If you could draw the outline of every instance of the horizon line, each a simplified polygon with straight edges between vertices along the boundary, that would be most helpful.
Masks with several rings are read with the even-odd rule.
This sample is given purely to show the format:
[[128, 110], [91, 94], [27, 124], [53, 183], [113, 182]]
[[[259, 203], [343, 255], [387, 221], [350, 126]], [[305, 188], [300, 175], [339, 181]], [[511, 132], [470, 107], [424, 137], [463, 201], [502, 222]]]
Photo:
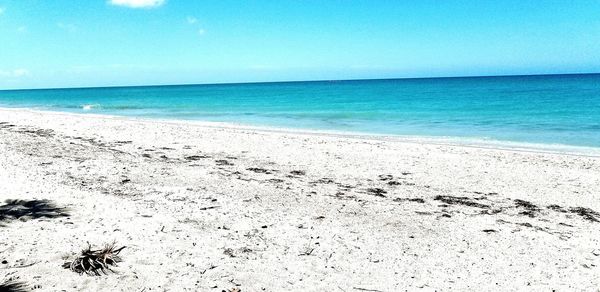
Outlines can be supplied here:
[[473, 78], [514, 77], [556, 76], [575, 75], [598, 75], [600, 72], [586, 72], [582, 73], [551, 73], [529, 74], [484, 75], [445, 76], [419, 77], [403, 77], [381, 78], [367, 78], [345, 79], [327, 79], [305, 80], [262, 81], [232, 82], [198, 83], [164, 84], [132, 85], [93, 86], [67, 87], [28, 88], [4, 89], [0, 89], [0, 92], [7, 91], [24, 91], [47, 90], [83, 89], [94, 89], [127, 88], [152, 87], [172, 87], [195, 86], [207, 86], [230, 85], [259, 84], [295, 83], [308, 83], [331, 82], [344, 82], [367, 81], [403, 80], [448, 79]]

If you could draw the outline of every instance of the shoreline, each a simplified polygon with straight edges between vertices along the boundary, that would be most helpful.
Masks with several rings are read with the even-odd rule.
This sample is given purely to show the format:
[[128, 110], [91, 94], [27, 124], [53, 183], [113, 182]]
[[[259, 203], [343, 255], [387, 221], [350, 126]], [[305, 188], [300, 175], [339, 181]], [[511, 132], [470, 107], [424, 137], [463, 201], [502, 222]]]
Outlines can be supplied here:
[[497, 150], [565, 155], [589, 157], [600, 157], [600, 147], [580, 146], [572, 145], [493, 140], [475, 138], [444, 136], [430, 136], [396, 135], [355, 132], [344, 131], [290, 128], [271, 126], [258, 126], [229, 122], [219, 122], [196, 120], [187, 120], [152, 118], [90, 113], [80, 113], [22, 108], [0, 107], [0, 111], [18, 112], [22, 111], [34, 113], [83, 117], [91, 117], [115, 120], [144, 122], [151, 123], [159, 123], [191, 125], [209, 128], [240, 130], [246, 130], [287, 134], [308, 135], [386, 141], [393, 141], [402, 143], [423, 144]]

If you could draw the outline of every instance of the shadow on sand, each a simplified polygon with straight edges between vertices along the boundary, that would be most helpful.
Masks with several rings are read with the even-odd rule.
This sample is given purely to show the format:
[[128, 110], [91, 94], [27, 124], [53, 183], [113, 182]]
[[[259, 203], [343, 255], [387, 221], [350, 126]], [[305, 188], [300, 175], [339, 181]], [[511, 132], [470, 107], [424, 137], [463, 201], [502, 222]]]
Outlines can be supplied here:
[[10, 222], [16, 220], [20, 220], [24, 221], [34, 219], [66, 217], [71, 216], [66, 212], [69, 211], [65, 208], [58, 207], [49, 200], [9, 200], [5, 200], [5, 204], [0, 205], [0, 224]]
[[0, 292], [23, 292], [30, 291], [30, 289], [27, 289], [27, 285], [25, 283], [12, 281], [7, 281], [3, 283], [0, 283]]

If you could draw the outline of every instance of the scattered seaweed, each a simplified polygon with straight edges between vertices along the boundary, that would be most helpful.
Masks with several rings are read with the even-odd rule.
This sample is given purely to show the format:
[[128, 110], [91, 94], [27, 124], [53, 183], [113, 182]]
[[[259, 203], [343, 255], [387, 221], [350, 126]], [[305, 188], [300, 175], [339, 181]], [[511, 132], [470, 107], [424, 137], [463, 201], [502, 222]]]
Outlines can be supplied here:
[[421, 215], [433, 215], [433, 213], [432, 212], [422, 211], [415, 211], [416, 214]]
[[227, 160], [215, 160], [215, 163], [220, 166], [230, 166], [235, 165]]
[[305, 171], [299, 170], [292, 170], [294, 171], [290, 171], [290, 174], [297, 176], [303, 176], [307, 173]]
[[347, 195], [346, 193], [342, 192], [337, 192], [333, 195], [328, 195], [330, 196], [337, 199], [344, 200], [353, 200], [357, 198], [353, 195]]
[[480, 214], [485, 215], [494, 215], [500, 213], [505, 209], [501, 208], [496, 208], [498, 209], [485, 210], [481, 210]]
[[383, 189], [379, 188], [369, 188], [366, 190], [368, 194], [373, 195], [379, 197], [387, 197], [384, 195], [388, 192]]
[[16, 126], [13, 124], [11, 124], [7, 122], [0, 122], [0, 129], [3, 128], [11, 128]]
[[41, 137], [50, 137], [54, 136], [54, 131], [50, 129], [23, 129], [25, 130], [17, 131], [17, 132], [29, 134]]
[[240, 247], [242, 248], [235, 249], [235, 250], [231, 248], [224, 248], [223, 253], [224, 254], [232, 258], [234, 258], [247, 253], [252, 253], [253, 251], [253, 250], [247, 247]]
[[412, 202], [421, 203], [425, 203], [425, 200], [421, 198], [396, 198], [392, 201], [397, 202], [407, 202], [405, 201]]
[[514, 202], [516, 207], [519, 208], [524, 209], [524, 211], [522, 211], [518, 214], [525, 215], [526, 215], [533, 218], [534, 217], [540, 212], [540, 208], [532, 203], [528, 201], [517, 199], [515, 199]]
[[116, 248], [116, 242], [111, 244], [107, 244], [103, 249], [93, 249], [89, 243], [87, 248], [81, 251], [81, 254], [77, 256], [74, 260], [63, 264], [63, 268], [69, 269], [80, 274], [85, 274], [93, 276], [97, 276], [106, 275], [110, 272], [115, 272], [110, 268], [113, 266], [117, 266], [117, 263], [122, 261], [119, 254], [125, 247]]
[[481, 195], [494, 196], [499, 194], [495, 192], [490, 192], [486, 193], [478, 191], [475, 191], [472, 193], [476, 194]]
[[270, 170], [261, 168], [251, 167], [252, 168], [248, 168], [245, 170], [251, 171], [256, 173], [271, 174], [272, 172]]
[[550, 204], [552, 205], [548, 205], [547, 208], [554, 211], [558, 212], [565, 213], [568, 211], [566, 210], [560, 206], [556, 204]]
[[347, 184], [337, 183], [338, 186], [340, 190], [345, 191], [349, 191], [353, 189], [354, 188], [355, 188], [354, 186]]
[[600, 222], [600, 213], [597, 212], [589, 208], [581, 207], [573, 207], [569, 209], [570, 212], [578, 215], [589, 221], [594, 222]]
[[336, 182], [333, 179], [329, 178], [322, 178], [317, 180], [311, 183], [315, 184], [331, 184]]
[[449, 205], [463, 205], [471, 207], [475, 207], [484, 209], [488, 209], [491, 207], [488, 205], [472, 201], [474, 200], [472, 199], [467, 197], [445, 196], [439, 195], [434, 198], [434, 200], [436, 200], [441, 201]]
[[183, 158], [189, 161], [195, 161], [203, 159], [210, 158], [210, 156], [206, 155], [190, 155], [192, 156], [187, 156]]

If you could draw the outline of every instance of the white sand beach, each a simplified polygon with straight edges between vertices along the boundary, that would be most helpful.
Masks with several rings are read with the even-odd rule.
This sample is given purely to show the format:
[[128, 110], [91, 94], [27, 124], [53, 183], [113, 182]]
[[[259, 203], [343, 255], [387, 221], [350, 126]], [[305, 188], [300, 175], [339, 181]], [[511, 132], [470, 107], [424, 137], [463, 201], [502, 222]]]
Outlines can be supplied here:
[[[11, 278], [39, 291], [498, 291], [598, 291], [600, 280], [600, 157], [445, 145], [383, 137], [363, 137], [271, 131], [182, 122], [170, 122], [9, 109], [0, 109], [0, 281]], [[125, 248], [120, 254], [122, 262], [105, 276], [92, 276], [76, 273], [61, 266], [89, 244], [97, 247], [114, 241]]]

